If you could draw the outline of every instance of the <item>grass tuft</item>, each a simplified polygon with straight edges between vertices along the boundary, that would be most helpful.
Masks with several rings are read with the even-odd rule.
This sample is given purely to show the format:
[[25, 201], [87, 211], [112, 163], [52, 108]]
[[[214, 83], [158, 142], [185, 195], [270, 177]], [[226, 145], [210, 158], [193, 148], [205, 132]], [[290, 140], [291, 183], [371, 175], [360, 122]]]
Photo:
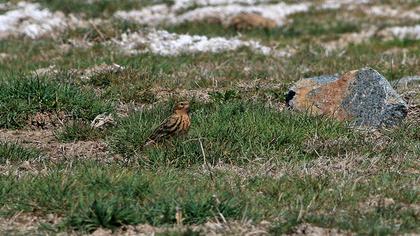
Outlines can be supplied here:
[[10, 77], [0, 82], [0, 128], [22, 128], [26, 123], [30, 116], [38, 112], [62, 112], [74, 119], [79, 119], [87, 121], [93, 120], [96, 115], [106, 112], [112, 111], [112, 105], [108, 102], [99, 100], [94, 93], [82, 90], [72, 85], [62, 84], [42, 78], [20, 77]]
[[8, 161], [12, 163], [17, 163], [37, 158], [42, 154], [37, 150], [32, 148], [25, 148], [15, 143], [5, 142], [0, 142], [0, 163], [1, 165], [6, 164], [7, 160]]

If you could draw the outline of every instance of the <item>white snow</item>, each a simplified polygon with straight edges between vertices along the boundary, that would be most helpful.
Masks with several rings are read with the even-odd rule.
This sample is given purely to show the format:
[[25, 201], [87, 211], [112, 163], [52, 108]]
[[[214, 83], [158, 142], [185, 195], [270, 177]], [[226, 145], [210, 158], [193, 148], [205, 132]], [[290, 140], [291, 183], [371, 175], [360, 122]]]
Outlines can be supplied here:
[[272, 0], [175, 0], [174, 4], [172, 8], [176, 11], [184, 10], [189, 8], [192, 7], [215, 6], [220, 5], [229, 5], [233, 4], [250, 5], [260, 4], [263, 3], [269, 2]]
[[210, 18], [217, 18], [224, 23], [228, 23], [232, 17], [241, 13], [255, 13], [267, 18], [274, 20], [278, 25], [283, 25], [288, 15], [295, 13], [308, 11], [310, 6], [309, 4], [305, 3], [293, 4], [279, 3], [277, 4], [265, 5], [245, 6], [233, 4], [224, 6], [213, 6], [198, 8], [193, 10], [177, 16], [172, 22], [176, 24], [189, 21], [197, 21]]
[[[161, 24], [171, 24], [176, 25], [184, 22], [197, 21], [210, 18], [213, 19], [218, 19], [224, 23], [228, 23], [231, 18], [241, 13], [257, 13], [264, 17], [274, 20], [278, 25], [282, 25], [287, 18], [288, 15], [295, 13], [309, 11], [310, 4], [307, 3], [291, 4], [281, 3], [276, 4], [247, 6], [248, 5], [231, 4], [219, 6], [210, 6], [200, 7], [177, 15], [177, 6], [171, 7], [164, 5], [157, 5], [144, 8], [140, 10], [124, 11], [117, 11], [114, 16], [118, 18], [134, 22], [141, 24], [154, 26]], [[212, 3], [222, 3], [226, 1], [219, 0]], [[233, 1], [227, 1], [229, 2], [235, 2]], [[249, 3], [253, 3], [250, 0]]]
[[373, 6], [369, 8], [366, 8], [365, 11], [368, 14], [372, 14], [378, 16], [389, 17], [405, 19], [420, 20], [420, 6], [416, 8], [410, 9], [412, 10], [407, 10], [395, 8], [391, 8], [390, 6], [384, 6]]
[[[114, 13], [115, 17], [133, 22], [144, 25], [155, 26], [164, 23], [177, 24], [183, 22], [190, 14], [186, 13], [182, 14], [182, 12], [192, 7], [197, 7], [203, 11], [206, 10], [205, 6], [213, 6], [222, 5], [229, 8], [229, 5], [235, 6], [244, 7], [243, 5], [253, 5], [259, 3], [268, 2], [271, 0], [176, 0], [173, 5], [169, 7], [168, 5], [164, 4], [158, 4], [143, 8], [139, 10], [123, 11], [118, 11]], [[181, 21], [179, 18], [179, 14], [183, 15]], [[231, 5], [233, 4], [242, 4], [240, 5]], [[223, 17], [223, 15], [220, 15], [219, 18]]]
[[401, 39], [414, 39], [419, 40], [420, 38], [420, 25], [416, 25], [414, 26], [410, 26], [394, 27], [390, 27], [385, 29], [380, 33], [382, 36], [389, 37], [389, 36]]
[[65, 16], [65, 14], [59, 11], [55, 12], [51, 12], [47, 9], [43, 9], [38, 3], [19, 2], [15, 5], [9, 4], [7, 5], [8, 9], [5, 13], [0, 15], [0, 39], [12, 36], [26, 36], [35, 39], [44, 36], [54, 36], [68, 28], [81, 27], [85, 27], [92, 23], [96, 24], [100, 23], [100, 19], [93, 19], [88, 22], [78, 18], [73, 15]]
[[19, 2], [15, 9], [7, 11], [2, 15], [0, 15], [0, 38], [6, 37], [10, 35], [25, 35], [31, 38], [36, 38], [48, 33], [52, 32], [56, 29], [66, 26], [65, 16], [61, 13], [52, 13], [45, 9], [41, 9], [39, 5], [37, 4], [23, 2]]
[[140, 10], [122, 11], [118, 11], [114, 13], [114, 16], [118, 18], [133, 22], [144, 25], [155, 26], [175, 18], [174, 12], [172, 12], [171, 8], [164, 4], [156, 5], [144, 8]]
[[281, 51], [277, 51], [268, 47], [262, 45], [255, 41], [245, 41], [234, 38], [229, 39], [221, 37], [210, 38], [206, 36], [191, 35], [170, 33], [162, 30], [152, 31], [148, 33], [136, 32], [129, 34], [124, 34], [121, 36], [121, 40], [113, 40], [126, 54], [136, 54], [148, 52], [161, 55], [171, 56], [186, 53], [209, 52], [218, 53], [216, 52], [230, 51], [235, 50], [241, 47], [248, 47], [252, 50], [267, 55], [269, 54], [281, 57], [287, 55], [287, 53]]
[[366, 4], [370, 2], [370, 0], [325, 0], [320, 6], [319, 8], [324, 9], [338, 9], [342, 7], [343, 6], [351, 6], [353, 7], [362, 4]]
[[373, 26], [370, 27], [370, 28], [363, 30], [359, 32], [348, 33], [342, 34], [338, 40], [322, 43], [323, 47], [326, 49], [326, 53], [328, 54], [333, 51], [335, 50], [339, 50], [344, 48], [351, 44], [359, 44], [364, 42], [371, 38], [373, 36], [374, 36], [377, 31], [377, 27]]

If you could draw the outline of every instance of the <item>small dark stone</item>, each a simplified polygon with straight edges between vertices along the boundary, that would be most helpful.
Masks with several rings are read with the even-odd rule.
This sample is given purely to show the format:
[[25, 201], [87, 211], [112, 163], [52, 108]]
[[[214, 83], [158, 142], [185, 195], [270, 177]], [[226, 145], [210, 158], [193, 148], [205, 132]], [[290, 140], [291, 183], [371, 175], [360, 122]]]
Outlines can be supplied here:
[[285, 99], [287, 108], [288, 107], [290, 107], [289, 101], [290, 102], [292, 100], [296, 93], [292, 90], [291, 90], [286, 94]]

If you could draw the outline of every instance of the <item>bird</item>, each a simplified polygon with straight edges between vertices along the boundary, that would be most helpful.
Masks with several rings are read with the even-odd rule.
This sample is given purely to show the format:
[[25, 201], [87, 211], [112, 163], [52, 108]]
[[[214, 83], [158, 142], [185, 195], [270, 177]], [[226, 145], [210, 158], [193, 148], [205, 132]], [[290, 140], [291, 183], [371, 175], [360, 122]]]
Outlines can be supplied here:
[[173, 113], [160, 124], [152, 133], [147, 139], [143, 146], [148, 146], [152, 144], [156, 144], [175, 136], [179, 135], [186, 134], [190, 128], [191, 122], [189, 114], [189, 110], [190, 106], [188, 101], [180, 101], [174, 106]]

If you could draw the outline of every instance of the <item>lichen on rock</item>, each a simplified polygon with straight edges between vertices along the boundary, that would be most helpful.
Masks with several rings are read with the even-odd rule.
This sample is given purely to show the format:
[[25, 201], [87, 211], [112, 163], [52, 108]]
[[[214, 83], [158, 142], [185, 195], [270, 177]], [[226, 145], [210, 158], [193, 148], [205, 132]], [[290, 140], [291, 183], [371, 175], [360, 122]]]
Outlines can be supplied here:
[[341, 121], [351, 121], [353, 125], [373, 127], [392, 126], [399, 124], [407, 115], [407, 105], [404, 101], [391, 86], [387, 80], [379, 73], [375, 70], [370, 68], [365, 68], [358, 70], [351, 71], [339, 76], [322, 76], [311, 78], [302, 79], [295, 83], [286, 97], [287, 105], [295, 110], [318, 115], [325, 115], [336, 118]]

